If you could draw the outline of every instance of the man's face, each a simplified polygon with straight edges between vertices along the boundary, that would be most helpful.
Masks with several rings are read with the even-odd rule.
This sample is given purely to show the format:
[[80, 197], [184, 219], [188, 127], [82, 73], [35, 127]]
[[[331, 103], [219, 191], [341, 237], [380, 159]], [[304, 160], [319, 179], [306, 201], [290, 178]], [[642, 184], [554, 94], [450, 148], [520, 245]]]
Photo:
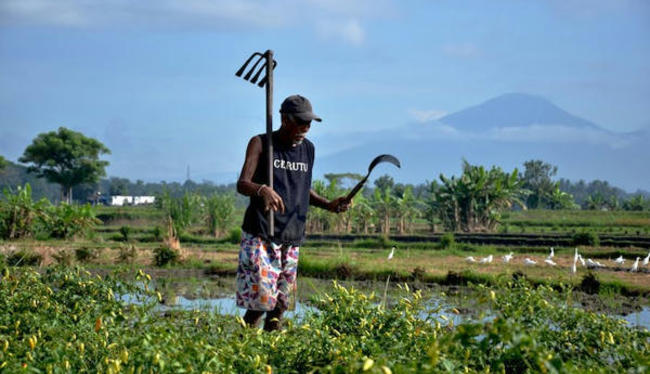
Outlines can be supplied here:
[[289, 137], [291, 140], [293, 145], [296, 146], [303, 142], [310, 128], [311, 121], [305, 121], [298, 119], [300, 118], [293, 117], [293, 120], [288, 118], [286, 119], [286, 123], [288, 127], [289, 133]]

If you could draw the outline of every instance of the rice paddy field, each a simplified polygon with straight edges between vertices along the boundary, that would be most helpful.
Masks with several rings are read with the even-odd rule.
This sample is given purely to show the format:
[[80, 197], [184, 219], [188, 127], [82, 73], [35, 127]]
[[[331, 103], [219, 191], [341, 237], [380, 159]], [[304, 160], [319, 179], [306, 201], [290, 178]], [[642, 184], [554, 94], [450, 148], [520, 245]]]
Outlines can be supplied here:
[[[196, 225], [181, 236], [182, 257], [162, 265], [162, 218], [156, 209], [144, 207], [100, 207], [96, 215], [103, 221], [87, 237], [65, 240], [38, 238], [0, 242], [2, 277], [0, 289], [0, 372], [68, 373], [89, 372], [116, 373], [190, 372], [289, 373], [568, 372], [644, 373], [650, 371], [650, 309], [650, 268], [642, 262], [650, 250], [650, 212], [542, 211], [508, 212], [496, 234], [430, 233], [423, 223], [410, 235], [345, 235], [333, 233], [310, 233], [300, 250], [298, 310], [292, 314], [283, 331], [270, 333], [243, 327], [242, 312], [232, 305], [238, 246], [237, 221], [227, 235], [216, 239]], [[576, 247], [583, 257], [604, 265], [591, 269], [578, 263], [575, 273], [571, 271]], [[546, 263], [552, 245], [554, 265]], [[640, 260], [636, 271], [631, 271], [637, 256]], [[507, 264], [501, 257], [510, 254], [512, 258]]]

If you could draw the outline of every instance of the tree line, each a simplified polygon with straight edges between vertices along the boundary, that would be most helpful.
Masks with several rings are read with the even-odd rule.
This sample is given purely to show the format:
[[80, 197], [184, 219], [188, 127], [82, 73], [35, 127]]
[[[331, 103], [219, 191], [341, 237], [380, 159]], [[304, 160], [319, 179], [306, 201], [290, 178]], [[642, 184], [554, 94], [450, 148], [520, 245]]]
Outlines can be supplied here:
[[[643, 191], [632, 195], [603, 181], [573, 183], [565, 179], [555, 180], [558, 168], [541, 160], [528, 160], [523, 165], [523, 173], [516, 169], [508, 173], [497, 167], [488, 168], [463, 162], [460, 176], [440, 175], [436, 180], [416, 185], [397, 183], [388, 175], [379, 178], [356, 199], [354, 207], [338, 221], [317, 210], [310, 211], [312, 229], [316, 231], [330, 230], [367, 232], [373, 230], [387, 232], [396, 219], [398, 232], [409, 232], [415, 219], [425, 219], [431, 226], [440, 225], [456, 231], [489, 231], [494, 229], [499, 219], [499, 212], [513, 207], [537, 209], [604, 209], [647, 210], [649, 194]], [[235, 184], [219, 185], [206, 181], [199, 183], [189, 180], [183, 183], [173, 182], [148, 183], [115, 177], [105, 178], [107, 162], [99, 157], [110, 152], [100, 141], [62, 127], [55, 131], [39, 134], [27, 148], [19, 160], [27, 166], [13, 164], [0, 156], [0, 188], [14, 189], [29, 182], [35, 197], [46, 197], [49, 201], [82, 202], [99, 192], [103, 195], [167, 195], [171, 198], [180, 198], [189, 193], [206, 197], [230, 194], [237, 208], [245, 207], [248, 199], [235, 193]], [[344, 193], [346, 184], [357, 180], [362, 176], [348, 174], [325, 174], [325, 180], [314, 180], [313, 187], [318, 193], [327, 197], [333, 197]]]

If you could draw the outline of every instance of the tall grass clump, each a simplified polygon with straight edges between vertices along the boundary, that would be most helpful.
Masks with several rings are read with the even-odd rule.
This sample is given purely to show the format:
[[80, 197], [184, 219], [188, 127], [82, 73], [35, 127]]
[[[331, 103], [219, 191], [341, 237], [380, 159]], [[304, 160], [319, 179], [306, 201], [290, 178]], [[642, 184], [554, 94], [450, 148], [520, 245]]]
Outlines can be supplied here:
[[455, 245], [455, 238], [453, 233], [449, 232], [448, 232], [444, 234], [443, 234], [440, 239], [440, 244], [441, 248], [446, 249], [452, 249]]

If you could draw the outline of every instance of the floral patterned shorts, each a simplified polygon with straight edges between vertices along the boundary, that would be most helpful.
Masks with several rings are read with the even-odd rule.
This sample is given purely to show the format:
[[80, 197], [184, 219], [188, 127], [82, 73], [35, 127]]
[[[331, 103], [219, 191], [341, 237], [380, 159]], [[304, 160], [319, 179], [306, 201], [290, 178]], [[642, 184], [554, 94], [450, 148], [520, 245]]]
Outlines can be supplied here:
[[289, 302], [290, 292], [296, 292], [296, 280], [299, 250], [299, 246], [281, 245], [270, 243], [259, 237], [243, 232], [239, 255], [239, 264], [236, 277], [236, 303], [238, 307], [256, 311], [272, 311], [278, 302], [286, 310], [292, 309], [293, 305]]

